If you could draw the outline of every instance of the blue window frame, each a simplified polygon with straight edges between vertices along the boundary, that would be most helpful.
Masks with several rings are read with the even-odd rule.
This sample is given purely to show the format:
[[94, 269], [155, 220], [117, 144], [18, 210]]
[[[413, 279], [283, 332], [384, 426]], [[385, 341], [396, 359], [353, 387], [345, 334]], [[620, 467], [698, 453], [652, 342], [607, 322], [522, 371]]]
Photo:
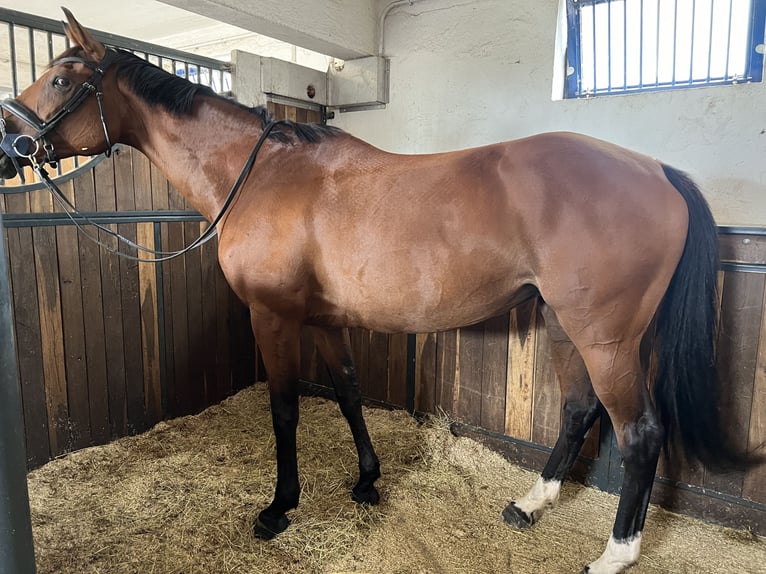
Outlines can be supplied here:
[[766, 25], [766, 0], [567, 0], [567, 74], [564, 97], [575, 98], [615, 94], [763, 81], [764, 30]]

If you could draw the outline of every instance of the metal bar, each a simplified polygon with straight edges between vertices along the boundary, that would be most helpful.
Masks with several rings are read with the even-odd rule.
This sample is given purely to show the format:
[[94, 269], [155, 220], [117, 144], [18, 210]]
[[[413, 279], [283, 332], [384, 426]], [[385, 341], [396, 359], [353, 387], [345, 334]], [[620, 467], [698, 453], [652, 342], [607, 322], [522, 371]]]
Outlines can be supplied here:
[[720, 265], [721, 270], [727, 271], [762, 274], [766, 274], [766, 265], [723, 262]]
[[748, 40], [747, 73], [749, 79], [754, 82], [758, 82], [762, 81], [763, 73], [763, 61], [764, 57], [763, 52], [756, 51], [757, 46], [764, 44], [764, 21], [766, 21], [766, 1], [756, 1], [751, 4], [751, 10]]
[[712, 54], [713, 34], [713, 24], [714, 4], [715, 0], [710, 0], [710, 15], [709, 36], [708, 40], [709, 44], [708, 48], [707, 73], [706, 80], [710, 81], [711, 75]]
[[731, 38], [732, 16], [732, 8], [733, 0], [729, 0], [728, 26], [727, 29], [726, 56], [726, 60], [724, 77], [727, 78], [729, 77], [730, 49], [731, 51]]
[[691, 85], [693, 81], [694, 48], [695, 44], [695, 32], [696, 28], [695, 24], [696, 12], [696, 0], [692, 0], [692, 6], [691, 29], [690, 53], [689, 76], [688, 83]]
[[660, 40], [659, 42], [660, 34], [660, 0], [657, 0], [656, 5], [657, 9], [656, 18], [656, 40], [655, 63], [655, 87], [659, 86], [659, 54]]
[[611, 18], [611, 13], [612, 1], [610, 0], [607, 3], [607, 79], [607, 93], [611, 91], [612, 83], [612, 41]]
[[[567, 38], [567, 48], [565, 76], [566, 82], [566, 98], [573, 98], [582, 94], [582, 64], [581, 41], [581, 10], [582, 4], [571, 0], [567, 0], [568, 33]], [[223, 86], [223, 77], [221, 77], [221, 83]], [[571, 68], [573, 73], [568, 73]]]
[[15, 574], [35, 574], [35, 560], [26, 476], [26, 460], [20, 387], [13, 324], [10, 281], [5, 246], [5, 234], [0, 215], [0, 570]]
[[766, 236], [766, 227], [738, 226], [719, 226], [718, 231], [719, 235], [747, 235]]
[[[164, 211], [131, 211], [109, 212], [95, 212], [83, 213], [84, 216], [99, 224], [108, 225], [113, 224], [162, 222], [166, 223], [181, 222], [201, 222], [206, 220], [198, 212], [181, 210], [168, 210]], [[6, 228], [59, 226], [74, 225], [67, 215], [61, 212], [53, 212], [49, 213], [34, 213], [6, 214], [5, 219]], [[86, 224], [82, 221], [77, 222], [81, 224]]]
[[643, 70], [644, 44], [644, 0], [640, 0], [640, 21], [639, 26], [640, 30], [639, 47], [639, 88], [643, 88], [644, 71]]
[[597, 51], [596, 40], [596, 14], [595, 3], [591, 8], [592, 16], [592, 20], [593, 30], [592, 34], [593, 38], [592, 46], [593, 68], [593, 93], [595, 94], [597, 90], [597, 64], [596, 55]]
[[627, 10], [628, 0], [623, 1], [623, 90], [627, 84], [627, 69], [628, 65], [627, 60]]
[[32, 82], [36, 81], [37, 77], [36, 66], [35, 52], [34, 37], [34, 29], [28, 28], [29, 53], [30, 61], [30, 70]]
[[677, 43], [678, 21], [678, 0], [674, 0], [674, 8], [673, 31], [673, 47], [671, 84], [674, 85], [676, 84], [676, 76], [677, 54]]
[[11, 23], [8, 24], [9, 42], [9, 57], [11, 64], [11, 76], [13, 97], [17, 97], [19, 92], [18, 87], [18, 72], [16, 64], [17, 60], [16, 54], [14, 25]]

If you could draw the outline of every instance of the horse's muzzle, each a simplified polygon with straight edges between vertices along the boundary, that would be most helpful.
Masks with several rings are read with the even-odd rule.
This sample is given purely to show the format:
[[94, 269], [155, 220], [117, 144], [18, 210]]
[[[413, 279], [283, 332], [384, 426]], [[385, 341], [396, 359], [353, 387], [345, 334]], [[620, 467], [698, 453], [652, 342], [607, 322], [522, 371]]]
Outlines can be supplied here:
[[7, 179], [11, 179], [17, 175], [17, 171], [13, 163], [9, 157], [2, 151], [0, 151], [0, 178]]

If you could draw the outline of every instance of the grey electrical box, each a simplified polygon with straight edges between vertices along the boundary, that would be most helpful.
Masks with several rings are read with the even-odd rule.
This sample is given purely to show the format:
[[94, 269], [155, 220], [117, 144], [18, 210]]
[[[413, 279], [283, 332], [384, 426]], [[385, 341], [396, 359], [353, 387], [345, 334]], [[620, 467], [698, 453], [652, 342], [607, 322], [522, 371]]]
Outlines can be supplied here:
[[328, 72], [328, 106], [343, 111], [348, 111], [356, 109], [382, 106], [389, 102], [389, 60], [383, 57], [371, 56], [342, 62], [331, 63]]

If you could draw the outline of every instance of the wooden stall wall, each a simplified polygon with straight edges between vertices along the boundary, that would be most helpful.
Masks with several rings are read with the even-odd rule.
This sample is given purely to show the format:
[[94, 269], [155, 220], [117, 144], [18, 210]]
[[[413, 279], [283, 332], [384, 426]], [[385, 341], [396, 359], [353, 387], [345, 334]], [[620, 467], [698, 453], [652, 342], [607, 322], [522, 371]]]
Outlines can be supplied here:
[[[163, 418], [196, 412], [255, 380], [254, 347], [247, 311], [228, 288], [217, 262], [215, 240], [181, 258], [157, 266], [122, 259], [84, 237], [62, 214], [46, 190], [2, 195], [11, 278], [29, 464], [33, 468], [62, 453], [143, 431]], [[60, 187], [82, 212], [99, 214], [111, 229], [152, 248], [174, 251], [198, 236], [204, 224], [141, 153], [123, 146], [118, 153]], [[115, 238], [89, 227], [85, 230], [111, 249], [119, 249]], [[119, 251], [136, 253], [123, 245]]]

